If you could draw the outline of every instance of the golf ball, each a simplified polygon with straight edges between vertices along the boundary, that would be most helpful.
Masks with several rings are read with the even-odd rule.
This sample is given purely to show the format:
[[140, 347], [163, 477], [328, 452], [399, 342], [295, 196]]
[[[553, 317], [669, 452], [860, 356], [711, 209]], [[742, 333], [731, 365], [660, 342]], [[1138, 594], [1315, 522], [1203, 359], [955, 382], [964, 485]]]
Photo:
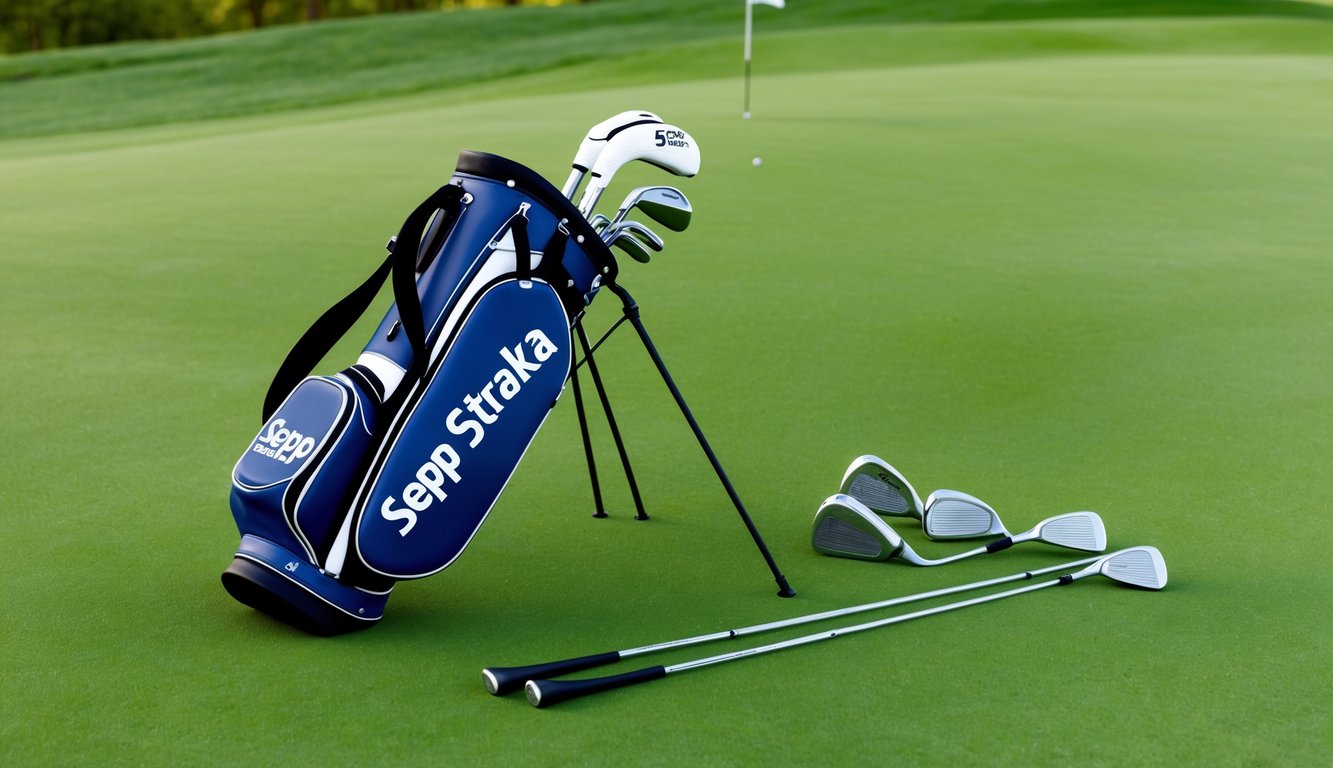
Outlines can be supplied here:
[[753, 158], [752, 164], [756, 167], [761, 166], [763, 162], [761, 157], [757, 156]]

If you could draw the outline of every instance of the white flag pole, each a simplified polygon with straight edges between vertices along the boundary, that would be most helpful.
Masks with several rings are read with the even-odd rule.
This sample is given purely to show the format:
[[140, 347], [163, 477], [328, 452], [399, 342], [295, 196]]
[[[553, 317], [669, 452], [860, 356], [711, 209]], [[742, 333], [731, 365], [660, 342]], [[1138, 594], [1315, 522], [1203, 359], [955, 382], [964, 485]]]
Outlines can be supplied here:
[[744, 41], [744, 62], [745, 66], [744, 81], [744, 97], [743, 118], [749, 120], [751, 115], [750, 107], [751, 58], [752, 44], [752, 11], [754, 4], [764, 4], [780, 9], [785, 7], [785, 0], [745, 0], [746, 7]]
[[752, 23], [752, 12], [753, 4], [750, 0], [746, 0], [746, 4], [744, 39], [744, 96], [743, 119], [749, 120], [751, 116], [750, 109], [751, 49]]

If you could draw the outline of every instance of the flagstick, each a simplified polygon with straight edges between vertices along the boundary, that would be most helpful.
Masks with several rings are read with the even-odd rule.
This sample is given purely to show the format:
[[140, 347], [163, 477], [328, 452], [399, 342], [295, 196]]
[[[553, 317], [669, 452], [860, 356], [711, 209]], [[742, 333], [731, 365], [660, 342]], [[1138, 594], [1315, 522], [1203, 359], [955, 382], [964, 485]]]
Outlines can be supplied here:
[[752, 12], [753, 4], [747, 0], [746, 5], [744, 44], [744, 62], [745, 66], [744, 79], [744, 96], [743, 119], [749, 120], [751, 116], [750, 109], [751, 49], [752, 21]]

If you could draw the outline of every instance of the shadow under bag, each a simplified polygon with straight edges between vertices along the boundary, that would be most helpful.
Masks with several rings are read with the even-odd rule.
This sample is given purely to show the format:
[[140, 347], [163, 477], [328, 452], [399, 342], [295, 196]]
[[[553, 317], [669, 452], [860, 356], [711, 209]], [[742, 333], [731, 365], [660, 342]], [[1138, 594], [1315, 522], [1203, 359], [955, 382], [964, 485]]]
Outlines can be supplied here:
[[[528, 168], [492, 154], [463, 152], [452, 180], [410, 214], [390, 246], [391, 254], [359, 288], [324, 314], [294, 347], [275, 378], [264, 407], [264, 424], [233, 470], [231, 508], [241, 535], [240, 547], [221, 580], [234, 598], [313, 634], [332, 635], [372, 626], [381, 618], [394, 582], [433, 575], [453, 562], [475, 535], [561, 392], [573, 362], [571, 329], [603, 283], [614, 281], [616, 264], [606, 246], [562, 193]], [[385, 280], [391, 278], [395, 302], [354, 365], [333, 376], [307, 376], [368, 307]]]

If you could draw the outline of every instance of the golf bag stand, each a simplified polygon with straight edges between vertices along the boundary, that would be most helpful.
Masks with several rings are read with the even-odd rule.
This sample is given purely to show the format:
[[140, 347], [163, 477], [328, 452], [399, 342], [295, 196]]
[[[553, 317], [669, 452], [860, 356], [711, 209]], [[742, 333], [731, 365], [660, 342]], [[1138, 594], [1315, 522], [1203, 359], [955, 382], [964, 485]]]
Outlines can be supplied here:
[[636, 511], [635, 519], [648, 520], [629, 458], [602, 379], [596, 365], [581, 318], [572, 330], [585, 356], [574, 364], [570, 375], [593, 491], [595, 510], [593, 517], [600, 518], [607, 517], [600, 488], [586, 415], [577, 373], [579, 367], [586, 363], [595, 386], [625, 473]]
[[574, 364], [571, 374], [597, 511], [593, 517], [605, 517], [586, 419], [577, 378], [577, 367], [583, 362], [587, 363], [607, 417], [608, 423], [617, 447], [638, 512], [637, 519], [648, 519], [644, 512], [637, 485], [601, 379], [597, 372], [593, 356], [595, 349], [626, 320], [633, 325], [641, 342], [653, 361], [660, 376], [670, 392], [775, 579], [780, 597], [794, 597], [796, 593], [780, 570], [716, 455], [671, 375], [642, 322], [638, 304], [624, 287], [614, 280], [602, 285], [622, 300], [623, 317], [611, 326], [594, 345], [589, 345], [581, 322], [574, 328], [584, 353], [584, 360]]

